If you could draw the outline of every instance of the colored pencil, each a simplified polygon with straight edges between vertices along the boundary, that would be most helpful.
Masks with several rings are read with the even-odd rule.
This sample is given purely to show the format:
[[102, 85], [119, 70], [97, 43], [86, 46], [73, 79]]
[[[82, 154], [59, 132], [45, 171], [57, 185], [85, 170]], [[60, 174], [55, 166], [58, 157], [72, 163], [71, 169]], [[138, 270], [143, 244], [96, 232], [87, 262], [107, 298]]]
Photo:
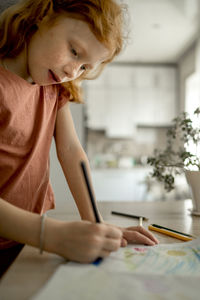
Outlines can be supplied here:
[[171, 236], [178, 239], [186, 241], [190, 241], [194, 238], [195, 238], [194, 236], [184, 233], [178, 231], [165, 227], [164, 227], [156, 224], [152, 224], [148, 226], [148, 229], [151, 230], [156, 231], [160, 233], [164, 233], [163, 234]]
[[[100, 217], [97, 209], [95, 200], [90, 184], [88, 174], [86, 167], [86, 165], [84, 161], [80, 161], [82, 162], [80, 163], [83, 174], [87, 188], [91, 204], [93, 211], [95, 217], [96, 223], [101, 223]], [[98, 265], [102, 260], [102, 258], [100, 257], [98, 258], [97, 258], [93, 264]]]
[[140, 219], [141, 218], [145, 221], [146, 221], [148, 220], [149, 219], [143, 216], [141, 216], [130, 214], [124, 213], [115, 211], [111, 211], [111, 214], [122, 216], [136, 219]]

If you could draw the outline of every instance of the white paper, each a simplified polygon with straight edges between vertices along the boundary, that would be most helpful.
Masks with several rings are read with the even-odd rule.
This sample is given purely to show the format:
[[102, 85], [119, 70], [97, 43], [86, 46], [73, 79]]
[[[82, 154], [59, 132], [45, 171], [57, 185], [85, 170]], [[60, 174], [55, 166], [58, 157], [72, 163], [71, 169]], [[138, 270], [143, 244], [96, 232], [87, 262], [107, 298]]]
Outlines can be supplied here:
[[108, 258], [104, 259], [100, 265], [96, 266], [92, 264], [86, 265], [71, 262], [61, 266], [45, 286], [33, 299], [38, 300], [48, 299], [49, 300], [59, 299], [82, 300], [131, 300], [136, 299], [143, 300], [195, 300], [199, 299], [200, 295], [200, 238], [194, 241], [175, 244], [170, 244], [158, 245], [153, 247], [135, 246], [129, 246], [125, 248], [121, 248], [116, 252], [111, 254]]
[[175, 275], [186, 276], [184, 275], [200, 276], [200, 238], [190, 242], [186, 242], [173, 244], [167, 244], [157, 245], [153, 247], [145, 246], [129, 246], [124, 249], [120, 248], [117, 252], [111, 254], [107, 259], [102, 262], [101, 268], [102, 268], [108, 271], [118, 272], [132, 273], [136, 274], [165, 275]]

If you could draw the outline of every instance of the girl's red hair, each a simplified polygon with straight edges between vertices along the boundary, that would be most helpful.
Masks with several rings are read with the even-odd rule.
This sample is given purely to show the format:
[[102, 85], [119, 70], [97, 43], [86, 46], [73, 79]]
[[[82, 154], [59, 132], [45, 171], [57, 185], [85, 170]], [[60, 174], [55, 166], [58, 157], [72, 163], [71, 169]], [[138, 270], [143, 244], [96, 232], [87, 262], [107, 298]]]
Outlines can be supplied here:
[[12, 58], [17, 57], [24, 48], [38, 28], [37, 26], [46, 15], [52, 16], [50, 25], [53, 25], [57, 17], [62, 14], [87, 22], [91, 30], [95, 35], [99, 41], [103, 43], [110, 51], [110, 57], [92, 74], [85, 73], [79, 78], [70, 82], [61, 84], [60, 87], [60, 92], [65, 92], [66, 88], [71, 95], [71, 101], [82, 102], [82, 96], [80, 84], [83, 79], [94, 79], [99, 75], [105, 65], [113, 59], [122, 50], [123, 42], [123, 6], [119, 5], [113, 0], [23, 0], [18, 3], [10, 7], [1, 14], [0, 21], [0, 58]]

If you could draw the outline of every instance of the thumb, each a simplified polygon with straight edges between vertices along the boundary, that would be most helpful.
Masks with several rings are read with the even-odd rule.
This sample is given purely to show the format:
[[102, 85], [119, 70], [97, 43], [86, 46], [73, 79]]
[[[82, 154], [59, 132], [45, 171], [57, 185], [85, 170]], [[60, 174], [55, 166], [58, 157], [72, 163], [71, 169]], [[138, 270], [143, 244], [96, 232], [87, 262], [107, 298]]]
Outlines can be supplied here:
[[123, 238], [121, 240], [121, 247], [126, 247], [127, 245], [127, 240]]

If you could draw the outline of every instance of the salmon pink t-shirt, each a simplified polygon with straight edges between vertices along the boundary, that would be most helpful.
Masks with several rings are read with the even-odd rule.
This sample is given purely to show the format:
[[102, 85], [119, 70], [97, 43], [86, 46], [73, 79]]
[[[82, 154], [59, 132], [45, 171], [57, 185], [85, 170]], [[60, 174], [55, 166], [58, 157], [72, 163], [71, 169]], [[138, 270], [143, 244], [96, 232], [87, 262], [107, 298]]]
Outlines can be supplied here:
[[[0, 66], [0, 197], [5, 200], [14, 205], [25, 210], [41, 214], [50, 209], [54, 208], [54, 195], [49, 180], [49, 153], [58, 109], [65, 104], [68, 100], [67, 96], [59, 96], [57, 85], [47, 86], [40, 86], [36, 84], [31, 84], [17, 75]], [[11, 247], [15, 242], [0, 238], [0, 249]]]

